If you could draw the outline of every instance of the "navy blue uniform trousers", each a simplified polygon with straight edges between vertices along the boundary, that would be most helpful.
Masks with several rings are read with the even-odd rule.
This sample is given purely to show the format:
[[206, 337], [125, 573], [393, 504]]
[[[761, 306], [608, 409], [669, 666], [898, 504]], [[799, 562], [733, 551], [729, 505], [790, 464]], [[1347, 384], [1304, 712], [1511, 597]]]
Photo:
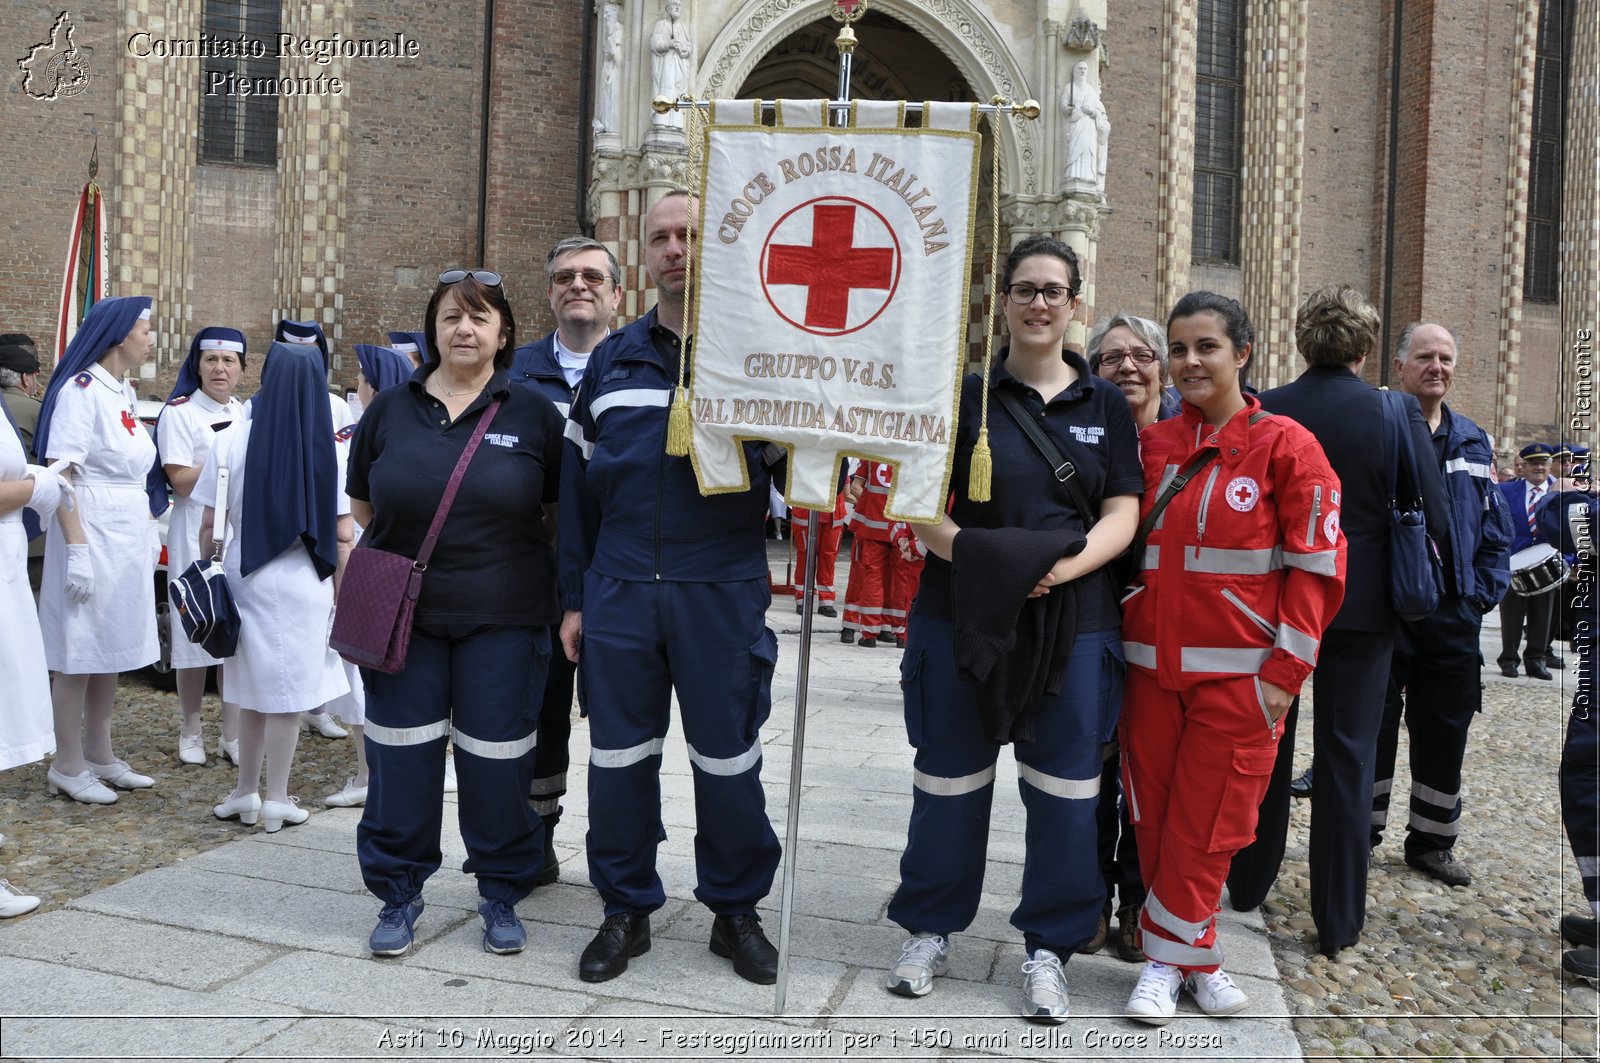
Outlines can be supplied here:
[[[1593, 633], [1580, 630], [1580, 683], [1573, 704], [1561, 757], [1559, 783], [1563, 825], [1582, 876], [1584, 893], [1595, 915], [1600, 916], [1600, 726], [1594, 701], [1596, 656]], [[1586, 617], [1584, 623], [1594, 622]]]
[[545, 827], [528, 802], [539, 715], [551, 646], [548, 626], [425, 625], [419, 622], [413, 633], [405, 667], [395, 675], [362, 668], [367, 693], [365, 739], [370, 772], [368, 797], [357, 833], [358, 857], [366, 887], [385, 903], [400, 904], [421, 893], [425, 881], [440, 865], [445, 739], [454, 738], [458, 781], [458, 820], [468, 856], [462, 870], [477, 877], [480, 896], [514, 905], [529, 894], [544, 863]]
[[[1094, 937], [1107, 892], [1098, 867], [1096, 815], [1101, 789], [1101, 749], [1114, 732], [1121, 704], [1124, 669], [1119, 631], [1081, 633], [1074, 642], [1059, 695], [1044, 697], [1036, 712], [1034, 740], [1013, 744], [1026, 820], [1022, 896], [1010, 922], [1023, 933], [1028, 953], [1048, 948], [1064, 960]], [[977, 912], [984, 880], [995, 773], [1000, 747], [987, 739], [974, 687], [957, 677], [952, 622], [913, 613], [901, 672], [908, 740], [916, 748], [912, 812], [899, 882], [887, 916], [910, 933], [952, 934], [968, 928]]]
[[[1357, 941], [1365, 920], [1374, 762], [1394, 639], [1393, 635], [1331, 628], [1325, 633], [1314, 674], [1313, 765], [1316, 790], [1312, 806], [1309, 852], [1312, 914], [1323, 951], [1346, 947]], [[1289, 792], [1298, 698], [1284, 719], [1277, 762], [1260, 809], [1255, 841], [1235, 855], [1227, 878], [1231, 904], [1240, 911], [1258, 907], [1276, 879], [1285, 849], [1289, 814]]]
[[1457, 837], [1461, 807], [1462, 768], [1470, 725], [1482, 706], [1481, 612], [1471, 601], [1447, 595], [1433, 613], [1420, 621], [1403, 623], [1395, 636], [1384, 716], [1377, 745], [1370, 845], [1379, 846], [1390, 806], [1400, 722], [1403, 715], [1409, 736], [1411, 784], [1405, 852], [1410, 855], [1453, 848]]
[[567, 659], [559, 644], [559, 626], [550, 628], [552, 650], [538, 723], [538, 742], [535, 749], [533, 775], [529, 796], [546, 829], [546, 845], [550, 843], [549, 833], [558, 825], [562, 810], [560, 800], [566, 793], [572, 706], [577, 666]]
[[764, 623], [771, 596], [768, 578], [722, 583], [620, 580], [590, 572], [584, 579], [583, 631], [579, 664], [589, 712], [590, 743], [588, 860], [591, 880], [604, 901], [606, 915], [653, 912], [666, 901], [655, 865], [661, 830], [659, 774], [673, 691], [677, 694], [695, 789], [697, 898], [719, 916], [751, 913], [769, 892], [780, 857], [780, 846], [765, 809], [759, 732], [771, 709], [771, 681], [777, 654], [776, 637]]

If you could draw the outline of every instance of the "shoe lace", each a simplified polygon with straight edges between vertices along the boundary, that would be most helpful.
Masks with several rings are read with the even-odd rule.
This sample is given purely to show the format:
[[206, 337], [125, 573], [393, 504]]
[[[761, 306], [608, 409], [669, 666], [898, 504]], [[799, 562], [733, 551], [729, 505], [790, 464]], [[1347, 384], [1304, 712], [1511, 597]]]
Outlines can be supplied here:
[[1172, 996], [1171, 990], [1175, 982], [1176, 970], [1163, 964], [1152, 963], [1141, 975], [1132, 995], [1132, 999], [1163, 1003], [1167, 1002]]
[[600, 928], [600, 934], [607, 934], [626, 935], [630, 929], [632, 917], [625, 912], [605, 918]]
[[483, 914], [486, 921], [491, 927], [500, 928], [509, 928], [515, 925], [517, 921], [513, 910], [501, 900], [490, 900], [484, 905]]
[[1220, 969], [1214, 972], [1204, 973], [1198, 973], [1194, 976], [1204, 984], [1206, 990], [1213, 996], [1219, 995], [1227, 990], [1237, 988], [1235, 983], [1225, 971]]
[[385, 930], [398, 930], [405, 926], [405, 911], [408, 905], [402, 904], [387, 904], [380, 910], [379, 921], [379, 928]]
[[7, 894], [14, 896], [23, 896], [18, 890], [10, 884], [8, 879], [0, 878], [0, 893]]
[[911, 963], [920, 966], [932, 966], [947, 950], [947, 941], [943, 936], [933, 935], [929, 936], [916, 936], [909, 939], [903, 944], [899, 964]]
[[1037, 958], [1025, 961], [1022, 965], [1022, 972], [1026, 977], [1026, 988], [1031, 993], [1037, 990], [1065, 994], [1065, 974], [1062, 962], [1058, 956], [1041, 950]]

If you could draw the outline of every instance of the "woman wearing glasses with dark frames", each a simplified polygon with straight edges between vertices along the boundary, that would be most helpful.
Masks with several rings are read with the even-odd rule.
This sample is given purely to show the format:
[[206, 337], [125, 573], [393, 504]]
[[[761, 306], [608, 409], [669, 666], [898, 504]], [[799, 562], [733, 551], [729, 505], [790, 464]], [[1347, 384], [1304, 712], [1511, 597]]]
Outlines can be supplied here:
[[485, 269], [443, 272], [426, 310], [424, 366], [404, 384], [382, 389], [362, 416], [352, 444], [347, 488], [367, 545], [416, 558], [458, 461], [484, 417], [493, 417], [465, 471], [422, 581], [406, 665], [393, 675], [364, 668], [369, 782], [357, 853], [367, 887], [385, 904], [368, 943], [374, 956], [401, 956], [411, 947], [425, 881], [439, 866], [445, 743], [453, 737], [456, 753], [460, 829], [469, 856], [462, 870], [477, 877], [486, 952], [519, 953], [527, 940], [514, 906], [531, 892], [544, 861], [545, 828], [528, 803], [538, 720], [551, 647], [550, 626], [558, 619], [553, 546], [547, 529], [555, 527], [563, 420], [553, 403], [533, 388], [510, 387], [508, 370], [515, 345], [515, 320], [498, 275]]
[[[973, 373], [963, 383], [949, 514], [938, 524], [914, 529], [930, 553], [910, 619], [902, 672], [908, 738], [916, 748], [912, 814], [900, 881], [887, 915], [910, 933], [886, 980], [891, 992], [922, 997], [949, 966], [950, 935], [968, 928], [981, 902], [996, 761], [1002, 744], [1013, 743], [1027, 821], [1021, 900], [1010, 919], [1024, 938], [1022, 1015], [1035, 1022], [1061, 1023], [1069, 1012], [1064, 963], [1095, 936], [1105, 893], [1095, 854], [1095, 809], [1101, 786], [1101, 750], [1115, 726], [1123, 674], [1116, 590], [1104, 566], [1127, 547], [1135, 531], [1142, 483], [1136, 429], [1120, 391], [1092, 374], [1083, 358], [1063, 345], [1082, 285], [1077, 256], [1067, 245], [1047, 237], [1031, 237], [1014, 249], [1007, 262], [1002, 302], [1011, 341], [990, 371], [987, 428], [993, 463], [991, 498], [981, 503], [969, 499], [970, 470], [985, 398], [983, 378]], [[1022, 425], [1036, 426], [1056, 456], [1049, 458]], [[1062, 457], [1073, 464], [1072, 476], [1057, 476]]]
[[1156, 422], [1177, 415], [1182, 403], [1171, 387], [1167, 361], [1165, 328], [1150, 319], [1119, 312], [1098, 321], [1090, 333], [1086, 349], [1089, 366], [1098, 376], [1117, 385], [1127, 401], [1137, 427], [1141, 430]]

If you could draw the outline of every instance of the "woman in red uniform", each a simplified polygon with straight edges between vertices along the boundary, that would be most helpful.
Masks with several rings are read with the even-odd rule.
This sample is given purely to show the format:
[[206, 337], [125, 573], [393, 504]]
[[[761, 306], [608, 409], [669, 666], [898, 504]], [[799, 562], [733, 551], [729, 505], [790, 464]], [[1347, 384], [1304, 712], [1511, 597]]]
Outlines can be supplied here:
[[[1232, 855], [1254, 837], [1257, 809], [1277, 756], [1278, 722], [1314, 666], [1321, 634], [1343, 598], [1345, 547], [1339, 532], [1339, 482], [1315, 437], [1293, 420], [1264, 413], [1239, 382], [1252, 350], [1252, 327], [1238, 302], [1209, 292], [1193, 292], [1178, 302], [1167, 323], [1170, 370], [1183, 401], [1181, 416], [1156, 422], [1140, 434], [1145, 483], [1142, 527], [1153, 525], [1124, 605], [1123, 638], [1129, 669], [1121, 728], [1126, 792], [1148, 895], [1140, 919], [1141, 943], [1148, 962], [1127, 1004], [1127, 1016], [1156, 1025], [1172, 1020], [1181, 987], [1207, 1015], [1232, 1015], [1248, 1005], [1245, 995], [1222, 970], [1214, 918]], [[1148, 519], [1164, 498], [1168, 501], [1156, 520]]]

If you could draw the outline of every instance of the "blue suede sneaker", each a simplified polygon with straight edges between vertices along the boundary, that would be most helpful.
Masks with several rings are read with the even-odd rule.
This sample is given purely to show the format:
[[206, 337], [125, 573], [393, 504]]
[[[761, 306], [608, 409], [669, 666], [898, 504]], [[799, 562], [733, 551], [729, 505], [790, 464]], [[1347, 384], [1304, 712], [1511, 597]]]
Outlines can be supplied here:
[[369, 949], [374, 956], [388, 957], [404, 955], [410, 948], [414, 939], [414, 927], [424, 908], [423, 898], [419, 895], [401, 905], [389, 904], [384, 906], [380, 913], [378, 924], [369, 938]]
[[483, 899], [479, 906], [479, 912], [484, 921], [485, 929], [482, 942], [484, 951], [499, 954], [511, 954], [521, 952], [526, 944], [526, 933], [512, 906], [496, 899]]

